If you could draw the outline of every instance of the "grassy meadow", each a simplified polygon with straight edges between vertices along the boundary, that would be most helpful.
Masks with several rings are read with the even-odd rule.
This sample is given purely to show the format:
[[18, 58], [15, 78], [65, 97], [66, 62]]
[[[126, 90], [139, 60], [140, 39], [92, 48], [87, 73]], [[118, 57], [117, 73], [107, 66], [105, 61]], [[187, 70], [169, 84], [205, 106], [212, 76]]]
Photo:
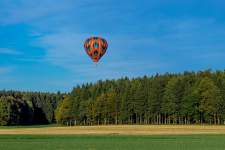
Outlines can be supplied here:
[[3, 150], [31, 150], [29, 149], [36, 150], [67, 150], [224, 150], [225, 146], [225, 135], [131, 135], [133, 136], [127, 135], [0, 135], [0, 149]]
[[139, 125], [95, 126], [85, 126], [65, 127], [61, 127], [54, 125], [48, 126], [22, 126], [0, 127], [0, 150], [74, 150], [225, 150], [225, 126], [193, 125], [188, 126], [174, 125]]

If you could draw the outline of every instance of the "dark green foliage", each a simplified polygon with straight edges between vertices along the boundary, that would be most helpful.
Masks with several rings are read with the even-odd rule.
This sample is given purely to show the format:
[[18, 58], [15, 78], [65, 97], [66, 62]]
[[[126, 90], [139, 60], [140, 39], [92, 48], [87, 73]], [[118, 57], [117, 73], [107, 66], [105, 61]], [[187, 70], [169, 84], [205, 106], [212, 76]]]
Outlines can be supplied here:
[[8, 91], [0, 91], [0, 125], [20, 125], [37, 124], [41, 124], [52, 123], [55, 121], [54, 112], [56, 108], [59, 101], [63, 99], [63, 95], [59, 93], [56, 94], [44, 93], [26, 92]]
[[94, 84], [88, 84], [76, 87], [57, 108], [56, 113], [56, 118], [58, 123], [69, 125], [83, 125], [106, 124], [197, 124], [201, 123], [214, 124], [223, 124], [225, 120], [225, 72], [218, 71], [213, 73], [209, 70], [199, 72], [185, 72], [182, 74], [171, 74], [157, 75], [150, 77], [145, 76], [141, 78], [130, 79], [124, 78], [117, 80], [113, 80], [99, 81]]

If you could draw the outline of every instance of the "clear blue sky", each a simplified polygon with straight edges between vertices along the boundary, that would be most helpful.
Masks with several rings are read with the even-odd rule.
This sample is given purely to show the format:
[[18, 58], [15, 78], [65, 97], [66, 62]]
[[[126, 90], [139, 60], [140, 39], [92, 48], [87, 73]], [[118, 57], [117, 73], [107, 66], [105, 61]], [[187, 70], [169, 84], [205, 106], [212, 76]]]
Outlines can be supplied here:
[[[94, 82], [100, 79], [106, 79], [119, 78], [123, 76], [134, 77], [146, 75], [151, 75], [156, 73], [192, 71], [202, 70], [210, 68], [214, 70], [225, 68], [225, 1], [221, 0], [114, 0], [0, 0], [0, 89], [26, 90], [43, 91], [70, 91], [74, 85], [89, 82]], [[107, 53], [96, 67], [85, 53], [83, 47], [83, 43], [86, 38], [94, 35], [105, 37], [108, 41], [109, 45]]]

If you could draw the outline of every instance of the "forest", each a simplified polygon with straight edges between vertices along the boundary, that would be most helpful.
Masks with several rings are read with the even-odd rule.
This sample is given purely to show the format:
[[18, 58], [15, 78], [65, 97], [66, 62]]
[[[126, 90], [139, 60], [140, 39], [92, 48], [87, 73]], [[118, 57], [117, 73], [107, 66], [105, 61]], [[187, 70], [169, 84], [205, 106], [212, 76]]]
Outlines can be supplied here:
[[69, 95], [62, 101], [60, 101], [55, 113], [57, 123], [68, 125], [88, 125], [111, 124], [224, 124], [225, 120], [225, 71], [216, 71], [207, 70], [196, 72], [172, 73], [158, 74], [151, 76], [147, 76], [130, 79], [126, 77], [120, 79], [114, 80], [99, 81], [94, 84], [90, 83], [75, 87]]
[[150, 76], [146, 76], [135, 78], [124, 77], [116, 80], [100, 80], [94, 83], [89, 83], [75, 86], [70, 93], [52, 93], [30, 92], [0, 91], [0, 125], [14, 125], [37, 124], [46, 124], [57, 123], [63, 125], [84, 125], [129, 124], [225, 124], [225, 71], [216, 71], [206, 70], [204, 71], [194, 72], [172, 73], [157, 74]]
[[55, 94], [56, 93], [52, 93], [30, 92], [8, 91], [0, 91], [0, 125], [24, 125], [45, 124], [50, 124], [55, 122], [54, 111], [56, 108], [59, 101], [62, 100], [64, 95], [59, 92]]

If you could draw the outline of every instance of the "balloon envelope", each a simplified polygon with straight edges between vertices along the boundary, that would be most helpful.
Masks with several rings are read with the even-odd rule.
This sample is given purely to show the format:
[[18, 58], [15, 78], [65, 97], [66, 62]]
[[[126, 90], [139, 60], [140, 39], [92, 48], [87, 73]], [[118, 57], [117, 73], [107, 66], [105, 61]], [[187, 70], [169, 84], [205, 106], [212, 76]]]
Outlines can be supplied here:
[[107, 42], [104, 38], [98, 37], [91, 37], [87, 39], [86, 39], [84, 43], [84, 48], [86, 52], [91, 58], [94, 62], [98, 62], [103, 55], [104, 55], [106, 51], [108, 46]]

